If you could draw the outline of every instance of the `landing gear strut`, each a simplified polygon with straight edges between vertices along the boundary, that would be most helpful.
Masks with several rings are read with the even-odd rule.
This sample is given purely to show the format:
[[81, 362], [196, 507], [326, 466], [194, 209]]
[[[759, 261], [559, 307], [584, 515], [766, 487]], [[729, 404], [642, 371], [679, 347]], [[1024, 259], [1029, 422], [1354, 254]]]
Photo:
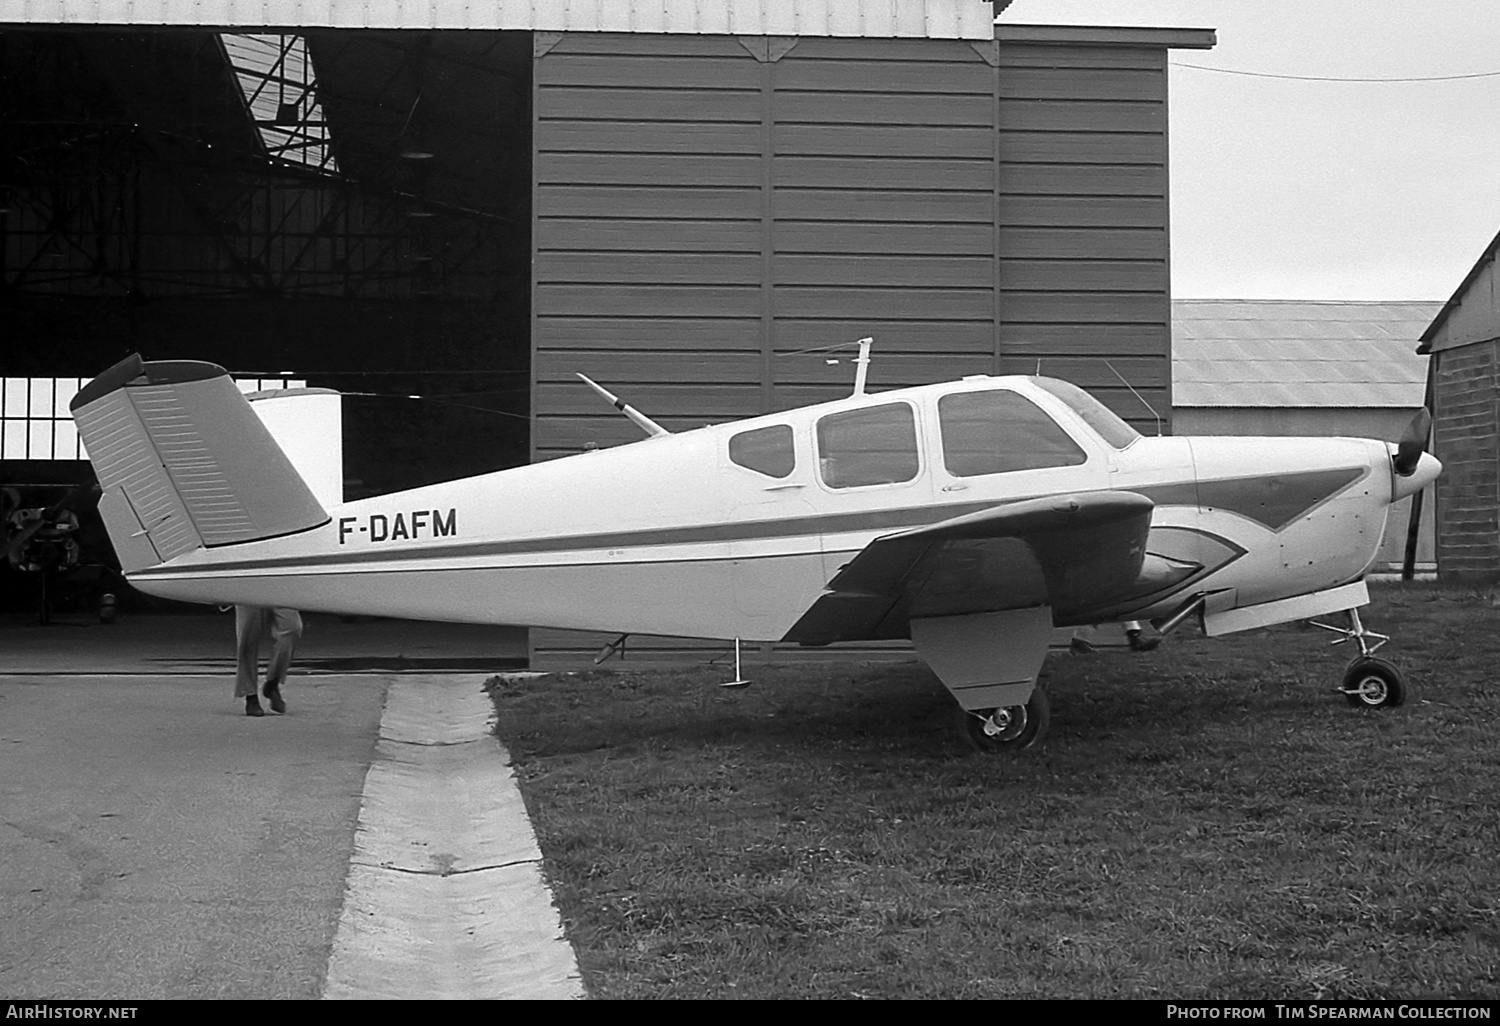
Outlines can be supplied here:
[[1045, 737], [1050, 723], [1050, 704], [1042, 685], [1036, 685], [1027, 704], [995, 709], [973, 710], [959, 709], [960, 728], [966, 740], [977, 750], [986, 754], [995, 754], [1019, 752], [1033, 747]]
[[1333, 642], [1335, 646], [1353, 640], [1359, 647], [1361, 654], [1350, 663], [1345, 672], [1341, 685], [1338, 689], [1352, 706], [1370, 708], [1399, 706], [1406, 700], [1408, 689], [1404, 676], [1398, 668], [1389, 661], [1375, 657], [1374, 653], [1389, 640], [1388, 636], [1369, 631], [1363, 626], [1357, 609], [1350, 609], [1347, 613], [1349, 620], [1347, 629], [1311, 620], [1314, 626], [1342, 635]]

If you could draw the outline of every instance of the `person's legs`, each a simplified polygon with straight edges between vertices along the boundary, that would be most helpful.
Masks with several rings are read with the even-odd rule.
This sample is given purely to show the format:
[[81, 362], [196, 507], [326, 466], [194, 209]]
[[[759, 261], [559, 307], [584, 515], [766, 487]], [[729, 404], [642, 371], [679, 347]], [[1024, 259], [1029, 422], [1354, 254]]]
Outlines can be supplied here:
[[267, 610], [256, 606], [235, 605], [237, 657], [235, 697], [246, 698], [246, 715], [261, 715], [257, 685], [260, 645], [265, 626]]
[[273, 711], [283, 713], [287, 707], [280, 693], [280, 687], [289, 669], [297, 643], [303, 631], [302, 620], [297, 610], [288, 608], [275, 608], [270, 611], [271, 631], [273, 650], [267, 669], [263, 694], [270, 700]]

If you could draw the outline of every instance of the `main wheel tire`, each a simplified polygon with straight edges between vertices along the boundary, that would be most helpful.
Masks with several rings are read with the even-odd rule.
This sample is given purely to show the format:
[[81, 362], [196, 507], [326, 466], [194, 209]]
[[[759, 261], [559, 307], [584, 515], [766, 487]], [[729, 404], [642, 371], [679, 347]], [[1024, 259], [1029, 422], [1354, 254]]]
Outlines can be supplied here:
[[1344, 675], [1342, 689], [1350, 706], [1369, 708], [1394, 707], [1402, 705], [1407, 697], [1407, 686], [1403, 675], [1395, 665], [1385, 660], [1371, 656], [1362, 656], [1351, 662]]
[[[999, 709], [979, 710], [959, 709], [960, 727], [968, 743], [981, 753], [993, 755], [1020, 752], [1034, 747], [1046, 736], [1050, 723], [1050, 704], [1045, 689], [1037, 684], [1026, 704]], [[992, 733], [985, 729], [992, 719], [999, 731]]]

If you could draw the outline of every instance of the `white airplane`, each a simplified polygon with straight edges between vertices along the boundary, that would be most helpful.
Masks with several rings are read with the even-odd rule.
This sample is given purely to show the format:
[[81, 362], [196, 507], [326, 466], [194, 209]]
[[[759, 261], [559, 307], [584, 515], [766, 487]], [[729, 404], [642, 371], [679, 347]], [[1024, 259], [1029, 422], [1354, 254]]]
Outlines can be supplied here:
[[[254, 604], [392, 617], [722, 639], [811, 645], [904, 637], [957, 698], [964, 735], [981, 751], [1021, 750], [1041, 740], [1051, 715], [1038, 678], [1055, 627], [1149, 620], [1164, 634], [1195, 615], [1210, 636], [1347, 610], [1348, 627], [1321, 624], [1360, 648], [1340, 687], [1355, 706], [1397, 705], [1406, 691], [1400, 672], [1372, 654], [1387, 639], [1365, 629], [1358, 616], [1391, 505], [1437, 478], [1442, 466], [1425, 451], [1425, 410], [1400, 444], [1345, 438], [1143, 437], [1081, 388], [1048, 377], [988, 376], [866, 395], [862, 362], [853, 395], [841, 400], [673, 434], [594, 386], [649, 434], [639, 442], [403, 492], [343, 503], [338, 459], [316, 460], [317, 440], [284, 426], [297, 418], [260, 417], [221, 367], [200, 361], [145, 362], [133, 355], [83, 387], [71, 407], [102, 487], [100, 510], [128, 580], [148, 594], [193, 602]], [[317, 401], [324, 390], [288, 391], [281, 398]]]

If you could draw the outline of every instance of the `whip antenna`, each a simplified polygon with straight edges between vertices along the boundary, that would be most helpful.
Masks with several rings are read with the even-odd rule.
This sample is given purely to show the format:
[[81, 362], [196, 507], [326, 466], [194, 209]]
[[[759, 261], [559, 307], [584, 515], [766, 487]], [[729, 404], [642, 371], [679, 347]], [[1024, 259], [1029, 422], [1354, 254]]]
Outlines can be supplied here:
[[1128, 381], [1113, 366], [1109, 361], [1105, 360], [1106, 365], [1115, 375], [1150, 412], [1156, 420], [1158, 438], [1162, 435], [1162, 417]]
[[663, 436], [670, 434], [668, 430], [622, 401], [614, 395], [581, 373], [576, 375], [651, 437]]

